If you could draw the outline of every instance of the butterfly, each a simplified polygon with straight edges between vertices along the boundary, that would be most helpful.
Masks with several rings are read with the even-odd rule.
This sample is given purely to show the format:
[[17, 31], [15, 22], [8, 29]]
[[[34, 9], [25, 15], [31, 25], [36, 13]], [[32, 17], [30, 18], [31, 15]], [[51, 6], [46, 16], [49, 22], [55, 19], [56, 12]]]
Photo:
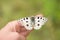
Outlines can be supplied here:
[[28, 17], [22, 18], [18, 21], [22, 22], [22, 25], [28, 30], [33, 30], [31, 29], [39, 30], [42, 26], [43, 25], [46, 23], [47, 19], [47, 18], [39, 16], [31, 16], [33, 17]]

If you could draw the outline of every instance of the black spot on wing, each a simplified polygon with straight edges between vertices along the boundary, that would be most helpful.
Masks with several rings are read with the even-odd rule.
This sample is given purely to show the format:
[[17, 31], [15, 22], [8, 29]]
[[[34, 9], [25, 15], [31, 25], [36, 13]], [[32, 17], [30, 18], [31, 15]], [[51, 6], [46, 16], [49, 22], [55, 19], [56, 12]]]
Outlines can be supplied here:
[[25, 22], [28, 23], [28, 21]]
[[39, 17], [36, 18], [39, 19]]
[[37, 21], [40, 22], [40, 20]]
[[26, 18], [22, 19], [25, 20], [25, 19]]
[[21, 21], [23, 21], [22, 19]]
[[22, 19], [24, 20], [28, 20], [28, 17], [24, 18]]
[[39, 18], [42, 19], [42, 18], [43, 17]]
[[28, 17], [25, 18], [28, 20]]
[[26, 24], [26, 26], [29, 26], [29, 24]]
[[40, 26], [40, 24], [37, 24], [37, 26]]

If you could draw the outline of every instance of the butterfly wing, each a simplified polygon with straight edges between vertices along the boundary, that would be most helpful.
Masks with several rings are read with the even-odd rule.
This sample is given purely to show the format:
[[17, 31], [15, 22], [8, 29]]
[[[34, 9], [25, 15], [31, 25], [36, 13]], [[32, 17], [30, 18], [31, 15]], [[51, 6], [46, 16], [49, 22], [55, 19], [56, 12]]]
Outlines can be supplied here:
[[32, 28], [33, 28], [31, 24], [31, 20], [30, 17], [26, 17], [19, 20], [22, 21], [23, 26], [28, 30], [32, 30]]
[[35, 25], [34, 29], [38, 30], [39, 29], [43, 26], [41, 25], [44, 25], [47, 20], [45, 17], [41, 17], [37, 16], [39, 17], [35, 17]]

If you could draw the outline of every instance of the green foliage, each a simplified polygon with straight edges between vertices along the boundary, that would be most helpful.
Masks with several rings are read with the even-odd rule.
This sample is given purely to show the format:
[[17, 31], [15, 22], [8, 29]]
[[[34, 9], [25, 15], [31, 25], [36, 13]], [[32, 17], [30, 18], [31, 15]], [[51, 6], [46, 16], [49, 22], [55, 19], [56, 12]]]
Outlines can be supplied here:
[[60, 40], [60, 31], [59, 33], [60, 29], [60, 0], [0, 0], [0, 28], [1, 28], [5, 25], [10, 21], [20, 19], [20, 18], [34, 15], [42, 13], [42, 14], [48, 18], [48, 22], [39, 30], [35, 30], [31, 32], [31, 33], [28, 37], [27, 39], [30, 40]]

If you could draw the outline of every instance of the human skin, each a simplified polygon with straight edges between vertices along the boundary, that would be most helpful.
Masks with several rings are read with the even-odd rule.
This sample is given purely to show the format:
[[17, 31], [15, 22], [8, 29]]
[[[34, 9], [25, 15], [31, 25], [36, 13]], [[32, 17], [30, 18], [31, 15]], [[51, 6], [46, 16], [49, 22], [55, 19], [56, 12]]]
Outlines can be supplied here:
[[[31, 32], [32, 31], [34, 30], [26, 30], [19, 21], [15, 20], [16, 21], [12, 21], [10, 22], [0, 30], [0, 40], [26, 40], [28, 36]], [[40, 15], [35, 15], [38, 16], [42, 16], [42, 14], [38, 14]]]

